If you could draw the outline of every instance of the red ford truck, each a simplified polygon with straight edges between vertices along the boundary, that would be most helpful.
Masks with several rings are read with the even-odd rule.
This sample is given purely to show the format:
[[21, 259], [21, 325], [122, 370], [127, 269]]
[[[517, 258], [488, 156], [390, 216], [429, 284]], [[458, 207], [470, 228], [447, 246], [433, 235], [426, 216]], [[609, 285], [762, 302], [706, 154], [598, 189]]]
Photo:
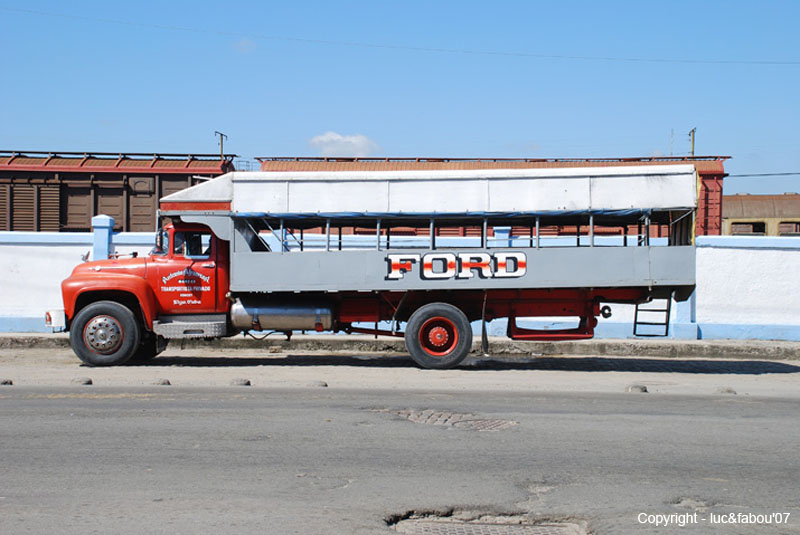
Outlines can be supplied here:
[[[484, 345], [487, 322], [506, 317], [508, 337], [519, 340], [566, 340], [592, 337], [598, 316], [609, 314], [605, 303], [642, 303], [657, 298], [687, 300], [695, 285], [694, 217], [696, 205], [696, 173], [693, 165], [558, 169], [502, 169], [455, 171], [305, 172], [232, 172], [160, 199], [160, 226], [153, 251], [145, 257], [100, 259], [80, 264], [62, 284], [64, 321], [76, 356], [91, 366], [108, 366], [155, 357], [171, 339], [224, 337], [240, 333], [274, 331], [289, 334], [295, 331], [366, 333], [404, 337], [409, 355], [422, 367], [443, 369], [458, 365], [472, 349], [473, 322], [481, 322]], [[575, 317], [576, 326], [557, 330], [520, 328], [517, 318]], [[650, 239], [651, 224], [669, 227], [668, 239]], [[559, 238], [545, 236], [552, 227], [563, 230]], [[563, 229], [575, 229], [572, 237], [564, 238]]]

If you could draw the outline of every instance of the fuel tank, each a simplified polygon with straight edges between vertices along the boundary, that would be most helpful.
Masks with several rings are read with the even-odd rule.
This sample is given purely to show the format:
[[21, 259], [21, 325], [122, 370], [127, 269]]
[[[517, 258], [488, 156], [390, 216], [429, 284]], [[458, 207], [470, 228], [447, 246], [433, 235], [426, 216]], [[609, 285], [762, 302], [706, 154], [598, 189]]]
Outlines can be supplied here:
[[307, 330], [325, 331], [331, 329], [333, 316], [331, 307], [326, 303], [282, 301], [271, 300], [267, 298], [249, 297], [241, 297], [234, 300], [230, 312], [231, 323], [237, 330], [274, 330], [278, 331]]

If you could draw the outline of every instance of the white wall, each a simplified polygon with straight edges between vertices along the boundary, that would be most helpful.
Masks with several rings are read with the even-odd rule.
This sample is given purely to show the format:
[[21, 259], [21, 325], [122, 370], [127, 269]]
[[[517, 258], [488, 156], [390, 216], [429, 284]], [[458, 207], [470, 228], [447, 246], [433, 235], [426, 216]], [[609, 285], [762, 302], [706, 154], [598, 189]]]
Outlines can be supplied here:
[[[700, 326], [699, 335], [706, 338], [756, 338], [800, 340], [800, 292], [797, 284], [800, 271], [800, 238], [734, 237], [698, 237], [697, 260], [696, 322]], [[44, 331], [43, 314], [47, 309], [62, 308], [60, 284], [81, 261], [81, 256], [92, 250], [92, 233], [38, 233], [0, 232], [0, 331]], [[628, 337], [632, 332], [633, 306], [613, 306], [613, 317], [601, 320], [596, 335], [604, 337]], [[126, 233], [113, 236], [116, 253], [127, 254], [133, 251], [146, 256], [155, 238], [152, 233]], [[688, 303], [673, 307], [672, 324], [691, 321]], [[504, 333], [504, 326], [492, 322], [491, 332]]]
[[[23, 325], [33, 325], [41, 323], [39, 331], [44, 329], [44, 314], [45, 310], [62, 308], [60, 282], [69, 276], [75, 266], [83, 262], [81, 257], [88, 253], [90, 260], [93, 243], [92, 233], [46, 233], [0, 232], [0, 331], [16, 330], [7, 327], [10, 318], [25, 318]], [[115, 251], [121, 254], [130, 254], [133, 250], [145, 255], [151, 249], [154, 239], [152, 233], [127, 233], [115, 236]]]
[[[726, 243], [721, 239], [715, 247], [697, 247], [697, 322], [721, 324], [757, 324], [800, 325], [800, 243], [794, 249], [747, 248], [721, 247]], [[782, 240], [792, 240], [792, 238], [778, 238]], [[741, 243], [742, 238], [738, 238], [736, 243]]]

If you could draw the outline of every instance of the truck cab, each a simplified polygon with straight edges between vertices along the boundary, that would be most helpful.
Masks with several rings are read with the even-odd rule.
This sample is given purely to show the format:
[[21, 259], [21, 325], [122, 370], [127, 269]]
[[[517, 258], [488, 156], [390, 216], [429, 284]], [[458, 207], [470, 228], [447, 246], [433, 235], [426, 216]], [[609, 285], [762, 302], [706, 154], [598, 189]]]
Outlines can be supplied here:
[[227, 314], [231, 304], [226, 297], [228, 290], [228, 256], [227, 242], [218, 239], [206, 226], [179, 223], [169, 223], [158, 231], [154, 249], [146, 257], [112, 258], [79, 264], [61, 285], [67, 326], [70, 331], [71, 343], [78, 357], [89, 365], [119, 365], [131, 359], [144, 360], [152, 358], [165, 348], [168, 338], [213, 337], [227, 334]]
[[229, 307], [229, 303], [225, 296], [228, 290], [224, 283], [227, 279], [223, 276], [223, 287], [218, 282], [218, 272], [227, 273], [227, 250], [225, 242], [216, 239], [210, 229], [196, 225], [181, 225], [176, 228], [174, 224], [168, 224], [159, 231], [156, 246], [147, 259], [147, 279], [153, 289], [159, 308], [159, 316], [173, 314], [203, 314], [226, 313]]

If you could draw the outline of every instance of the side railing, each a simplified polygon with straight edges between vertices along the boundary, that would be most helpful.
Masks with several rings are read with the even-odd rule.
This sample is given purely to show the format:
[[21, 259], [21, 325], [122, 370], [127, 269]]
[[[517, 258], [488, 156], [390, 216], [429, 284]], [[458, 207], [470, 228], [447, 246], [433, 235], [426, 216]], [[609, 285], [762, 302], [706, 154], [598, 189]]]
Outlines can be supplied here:
[[433, 217], [397, 223], [405, 217], [399, 213], [396, 218], [364, 218], [356, 219], [306, 216], [293, 218], [262, 217], [239, 218], [239, 224], [249, 226], [252, 234], [260, 239], [264, 246], [261, 250], [289, 252], [365, 249], [383, 250], [397, 248], [435, 250], [442, 247], [467, 247], [483, 249], [501, 247], [610, 247], [690, 245], [692, 238], [693, 211], [686, 211], [674, 215], [669, 213], [669, 220], [661, 213], [661, 222], [653, 223], [649, 212], [610, 224], [606, 221], [597, 226], [594, 214], [589, 214], [581, 221], [571, 214], [564, 224], [559, 224], [559, 218], [536, 216], [523, 219], [473, 218], [454, 225], [451, 216]]

